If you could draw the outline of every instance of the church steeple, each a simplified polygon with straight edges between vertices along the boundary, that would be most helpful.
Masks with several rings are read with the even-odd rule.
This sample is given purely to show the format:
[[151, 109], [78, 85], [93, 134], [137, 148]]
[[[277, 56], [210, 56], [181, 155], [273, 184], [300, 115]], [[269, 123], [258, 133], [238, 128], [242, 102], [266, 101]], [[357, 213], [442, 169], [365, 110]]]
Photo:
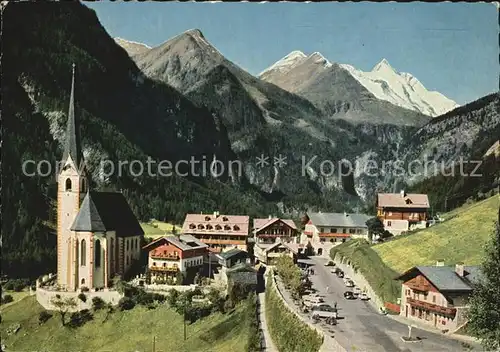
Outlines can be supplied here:
[[78, 130], [76, 124], [75, 118], [74, 97], [75, 73], [75, 65], [73, 62], [72, 69], [72, 82], [68, 115], [66, 134], [64, 145], [64, 149], [62, 162], [65, 164], [70, 156], [76, 167], [78, 169], [82, 160]]

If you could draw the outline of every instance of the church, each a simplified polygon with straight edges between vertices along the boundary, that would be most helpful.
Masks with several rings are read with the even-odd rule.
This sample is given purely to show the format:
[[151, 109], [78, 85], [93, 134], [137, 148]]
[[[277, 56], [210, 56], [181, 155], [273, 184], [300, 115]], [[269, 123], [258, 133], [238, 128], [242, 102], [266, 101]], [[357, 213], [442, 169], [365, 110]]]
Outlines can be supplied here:
[[122, 193], [90, 191], [89, 173], [85, 168], [75, 116], [74, 99], [75, 71], [75, 65], [73, 65], [72, 83], [66, 132], [61, 167], [58, 175], [57, 198], [57, 281], [60, 288], [69, 291], [76, 291], [85, 287], [92, 290], [110, 287], [113, 276], [125, 274], [134, 261], [140, 259], [141, 251], [141, 242], [144, 236], [144, 232]]

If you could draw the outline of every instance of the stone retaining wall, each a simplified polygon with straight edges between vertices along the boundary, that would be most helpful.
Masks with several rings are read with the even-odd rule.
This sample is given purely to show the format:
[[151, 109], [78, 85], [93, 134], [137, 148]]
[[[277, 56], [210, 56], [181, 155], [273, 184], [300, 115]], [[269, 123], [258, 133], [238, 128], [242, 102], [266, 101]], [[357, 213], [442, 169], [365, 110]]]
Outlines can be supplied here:
[[[294, 308], [289, 306], [285, 299], [284, 299], [276, 282], [276, 279], [273, 272], [271, 270], [271, 287], [273, 288], [284, 305], [286, 307], [294, 314], [305, 324], [318, 333], [323, 338], [323, 342], [319, 351], [320, 352], [346, 352], [346, 349], [341, 346], [336, 340], [329, 336], [325, 335], [324, 331], [302, 317]], [[285, 350], [280, 352], [286, 352]]]
[[38, 287], [36, 291], [36, 298], [39, 304], [43, 306], [47, 310], [58, 310], [50, 301], [58, 295], [63, 299], [69, 298], [73, 298], [77, 304], [76, 308], [68, 310], [71, 312], [92, 308], [92, 299], [95, 297], [100, 297], [104, 301], [113, 305], [117, 305], [119, 301], [123, 296], [117, 291], [109, 291], [87, 292], [83, 292], [86, 296], [86, 302], [82, 302], [78, 297], [81, 292], [68, 292], [49, 290], [42, 287]]

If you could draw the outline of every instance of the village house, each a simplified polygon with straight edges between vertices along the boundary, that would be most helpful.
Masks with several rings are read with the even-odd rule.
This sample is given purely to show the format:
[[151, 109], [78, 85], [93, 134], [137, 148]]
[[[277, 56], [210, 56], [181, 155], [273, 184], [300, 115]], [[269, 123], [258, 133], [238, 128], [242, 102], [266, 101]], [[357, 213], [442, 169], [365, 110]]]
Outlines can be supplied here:
[[297, 262], [298, 255], [299, 251], [299, 245], [294, 243], [285, 243], [278, 239], [275, 243], [262, 248], [258, 246], [255, 247], [255, 254], [258, 260], [263, 263], [267, 265], [275, 265], [278, 258], [282, 256], [287, 256], [293, 259], [294, 263]]
[[473, 285], [479, 279], [480, 269], [476, 266], [466, 266], [460, 263], [453, 267], [445, 266], [443, 261], [438, 261], [436, 266], [418, 266], [410, 269], [401, 275], [397, 279], [402, 281], [401, 308], [400, 312], [401, 316], [431, 325], [441, 330], [454, 331], [459, 328], [466, 322], [467, 302], [473, 290]]
[[227, 269], [231, 268], [236, 265], [241, 263], [245, 263], [249, 262], [249, 254], [245, 251], [241, 250], [237, 248], [234, 248], [227, 251], [216, 254], [217, 259], [219, 264], [221, 265], [223, 269]]
[[254, 236], [256, 245], [263, 244], [274, 244], [278, 238], [283, 242], [289, 242], [296, 238], [298, 234], [297, 228], [293, 220], [289, 219], [282, 219], [270, 216], [267, 218], [257, 218], [253, 220], [253, 230], [252, 232]]
[[249, 217], [236, 215], [220, 215], [217, 211], [212, 214], [187, 214], [182, 229], [182, 233], [192, 235], [207, 245], [210, 251], [218, 253], [229, 250], [233, 248], [237, 248], [246, 251], [249, 231]]
[[310, 242], [317, 254], [322, 255], [336, 244], [344, 242], [352, 238], [368, 238], [368, 228], [366, 223], [370, 218], [370, 216], [362, 214], [336, 213], [307, 213], [305, 217], [305, 228], [301, 239], [301, 243]]
[[158, 239], [143, 247], [143, 249], [148, 251], [148, 268], [151, 275], [151, 282], [154, 283], [160, 279], [173, 278], [177, 277], [178, 272], [182, 272], [185, 277], [188, 270], [192, 270], [199, 271], [203, 266], [208, 253], [208, 246], [192, 236], [188, 235], [182, 235], [178, 236], [166, 236]]
[[421, 228], [425, 228], [427, 223], [427, 214], [430, 206], [427, 194], [408, 194], [403, 190], [399, 193], [382, 193], [378, 194], [376, 208], [377, 206], [377, 217], [382, 221], [385, 229], [394, 235], [399, 235], [410, 230]]
[[74, 65], [66, 133], [63, 149], [62, 167], [58, 175], [57, 198], [57, 284], [63, 290], [73, 292], [85, 287], [93, 291], [110, 287], [113, 275], [124, 275], [136, 260], [140, 259], [141, 249], [141, 243], [144, 233], [122, 193], [108, 192], [90, 192], [90, 176], [85, 167], [75, 116], [74, 99]]

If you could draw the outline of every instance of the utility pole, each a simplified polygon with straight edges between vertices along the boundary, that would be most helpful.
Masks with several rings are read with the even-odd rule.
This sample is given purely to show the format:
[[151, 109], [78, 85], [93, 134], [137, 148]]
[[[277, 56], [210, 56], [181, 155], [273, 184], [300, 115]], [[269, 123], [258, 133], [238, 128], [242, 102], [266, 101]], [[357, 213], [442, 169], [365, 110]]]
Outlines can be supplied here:
[[155, 352], [155, 344], [156, 336], [153, 336], [153, 352]]
[[183, 316], [184, 330], [184, 342], [186, 339], [186, 310], [187, 302], [184, 302]]
[[447, 210], [447, 202], [448, 198], [446, 195], [445, 199], [444, 208], [445, 208], [444, 212], [448, 211]]

